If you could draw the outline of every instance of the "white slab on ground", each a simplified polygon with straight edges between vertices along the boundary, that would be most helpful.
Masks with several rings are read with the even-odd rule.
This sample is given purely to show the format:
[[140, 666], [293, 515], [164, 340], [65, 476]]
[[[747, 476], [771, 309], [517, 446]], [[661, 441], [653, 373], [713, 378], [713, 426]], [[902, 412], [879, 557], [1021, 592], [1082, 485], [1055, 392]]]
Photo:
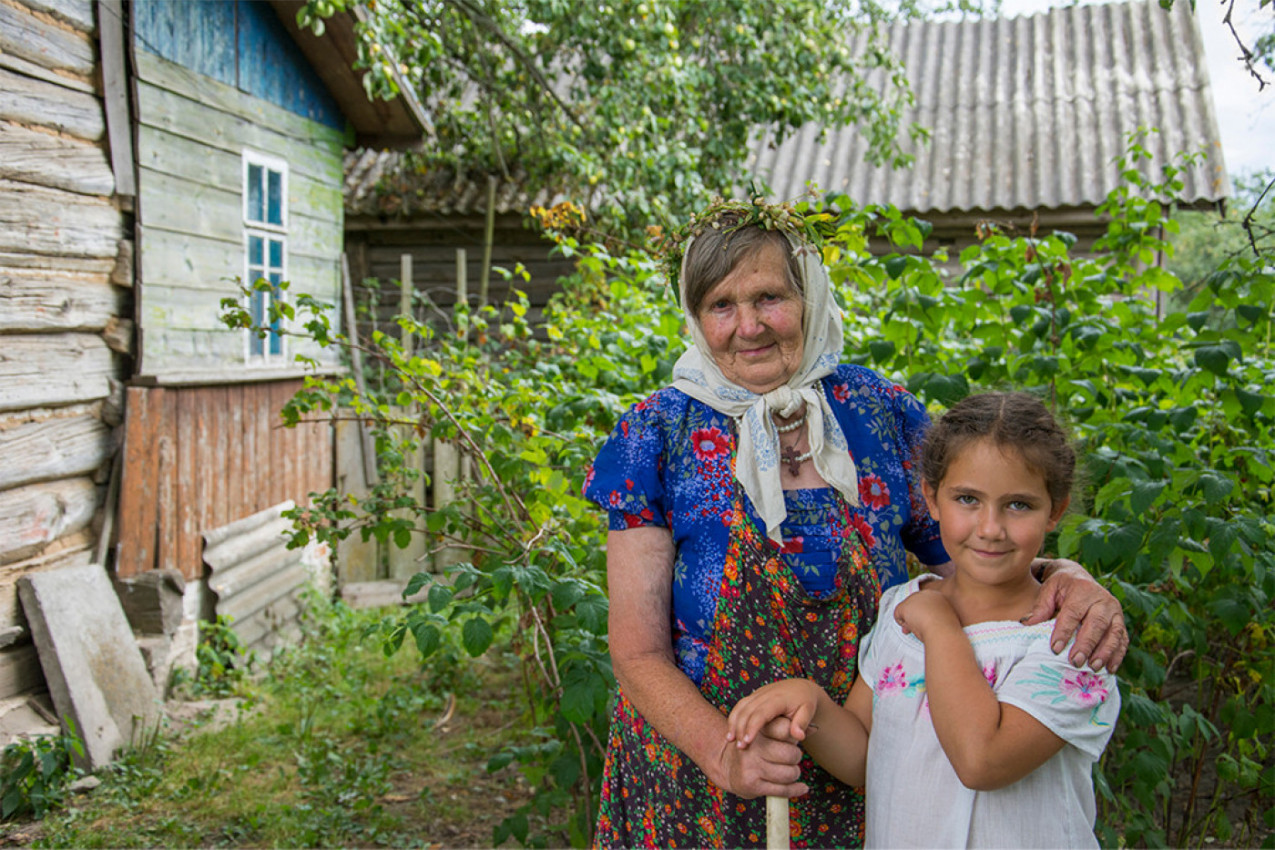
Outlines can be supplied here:
[[110, 762], [119, 748], [141, 742], [158, 723], [162, 707], [120, 603], [103, 566], [91, 564], [26, 575], [19, 579], [18, 590], [58, 717], [72, 721], [84, 744], [87, 767], [92, 770]]

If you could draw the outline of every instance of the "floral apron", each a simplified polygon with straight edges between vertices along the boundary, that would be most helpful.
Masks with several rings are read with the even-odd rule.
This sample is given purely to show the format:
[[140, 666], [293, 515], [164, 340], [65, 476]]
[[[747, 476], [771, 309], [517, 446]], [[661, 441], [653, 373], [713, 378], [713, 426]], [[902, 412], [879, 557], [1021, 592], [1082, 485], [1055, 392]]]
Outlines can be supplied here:
[[[822, 599], [809, 597], [772, 542], [749, 520], [737, 485], [734, 509], [738, 520], [732, 530], [714, 622], [713, 638], [700, 687], [702, 695], [725, 714], [741, 699], [767, 683], [799, 676], [818, 682], [837, 703], [844, 703], [855, 675], [859, 639], [873, 624], [880, 594], [880, 582], [840, 500], [842, 518], [837, 531], [844, 539], [839, 558], [836, 591]], [[598, 847], [763, 847], [766, 835], [764, 798], [746, 800], [714, 786], [697, 766], [646, 722], [621, 691], [612, 720], [594, 841]], [[790, 832], [792, 847], [860, 847], [863, 840], [863, 792], [842, 784], [803, 754], [801, 776], [812, 791], [790, 804]]]

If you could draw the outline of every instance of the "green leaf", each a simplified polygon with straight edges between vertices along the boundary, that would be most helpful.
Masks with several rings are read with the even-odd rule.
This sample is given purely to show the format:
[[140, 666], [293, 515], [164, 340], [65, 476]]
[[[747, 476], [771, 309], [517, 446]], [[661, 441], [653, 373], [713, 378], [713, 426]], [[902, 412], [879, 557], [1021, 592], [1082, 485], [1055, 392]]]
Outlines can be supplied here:
[[433, 575], [425, 572], [417, 572], [409, 580], [402, 594], [402, 598], [406, 599], [415, 595], [428, 584], [433, 581]]
[[421, 622], [414, 625], [412, 629], [413, 637], [418, 651], [423, 658], [429, 658], [438, 650], [441, 644], [441, 634], [438, 628], [428, 623]]
[[449, 605], [454, 597], [455, 591], [451, 587], [437, 583], [430, 587], [427, 598], [430, 610], [434, 613], [438, 613]]
[[1166, 487], [1166, 483], [1162, 481], [1134, 481], [1130, 501], [1130, 508], [1135, 516], [1144, 513], [1156, 500]]
[[577, 602], [574, 610], [582, 628], [593, 634], [601, 635], [606, 633], [608, 610], [608, 600], [602, 593], [589, 593]]
[[895, 354], [897, 349], [894, 343], [888, 340], [873, 338], [868, 344], [870, 355], [874, 363], [883, 363], [889, 360]]
[[1234, 482], [1228, 477], [1217, 473], [1207, 472], [1200, 475], [1199, 482], [1203, 492], [1204, 499], [1209, 503], [1216, 503], [1224, 501], [1233, 490]]
[[462, 629], [462, 643], [466, 651], [473, 657], [477, 657], [485, 653], [490, 646], [494, 638], [494, 634], [491, 624], [481, 616], [477, 616], [466, 621]]

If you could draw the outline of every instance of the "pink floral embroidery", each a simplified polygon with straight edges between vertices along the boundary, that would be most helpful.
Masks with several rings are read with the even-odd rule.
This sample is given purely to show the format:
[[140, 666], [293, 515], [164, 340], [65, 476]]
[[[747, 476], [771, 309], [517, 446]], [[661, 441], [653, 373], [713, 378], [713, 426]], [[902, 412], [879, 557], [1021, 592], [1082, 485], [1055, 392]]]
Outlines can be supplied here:
[[1079, 671], [1074, 675], [1066, 675], [1062, 677], [1061, 688], [1063, 693], [1070, 696], [1086, 707], [1094, 706], [1105, 702], [1108, 692], [1100, 676], [1087, 671]]
[[989, 685], [994, 688], [996, 683], [996, 670], [994, 662], [988, 662], [983, 668], [982, 672]]
[[900, 662], [884, 668], [879, 678], [876, 689], [879, 697], [895, 691], [901, 691], [907, 688], [906, 674], [903, 669], [903, 664]]
[[850, 397], [850, 390], [849, 385], [842, 383], [832, 385], [832, 392], [835, 399], [840, 402], [846, 402]]

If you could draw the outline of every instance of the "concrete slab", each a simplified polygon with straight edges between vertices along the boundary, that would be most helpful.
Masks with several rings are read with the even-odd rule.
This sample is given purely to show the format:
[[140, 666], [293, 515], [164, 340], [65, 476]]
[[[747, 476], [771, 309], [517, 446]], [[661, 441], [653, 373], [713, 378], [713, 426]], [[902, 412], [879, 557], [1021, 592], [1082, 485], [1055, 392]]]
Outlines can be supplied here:
[[18, 591], [59, 718], [72, 721], [86, 748], [83, 766], [93, 770], [110, 762], [118, 749], [142, 741], [158, 724], [161, 705], [123, 610], [104, 567], [90, 564], [31, 574], [18, 579]]

